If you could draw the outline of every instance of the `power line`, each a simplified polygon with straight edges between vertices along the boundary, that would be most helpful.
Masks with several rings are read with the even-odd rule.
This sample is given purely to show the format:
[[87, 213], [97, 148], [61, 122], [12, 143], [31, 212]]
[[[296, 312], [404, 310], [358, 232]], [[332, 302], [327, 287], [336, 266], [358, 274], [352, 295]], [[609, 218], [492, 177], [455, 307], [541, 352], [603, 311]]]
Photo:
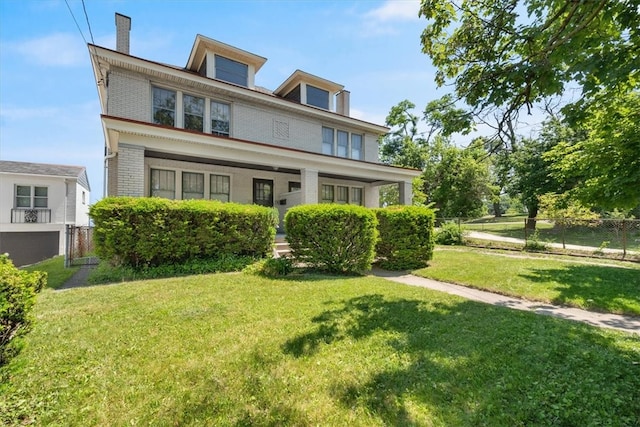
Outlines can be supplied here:
[[84, 0], [82, 0], [82, 4], [84, 13], [89, 31], [91, 38], [92, 44], [96, 45], [95, 44], [90, 23], [86, 9], [85, 3]]
[[[66, 4], [68, 9], [77, 28], [81, 35], [82, 39], [83, 39], [85, 44], [87, 44], [87, 41], [79, 25], [67, 0], [65, 0], [65, 4]], [[84, 5], [84, 0], [83, 2], [83, 7]], [[92, 37], [92, 42], [93, 40], [93, 35]]]

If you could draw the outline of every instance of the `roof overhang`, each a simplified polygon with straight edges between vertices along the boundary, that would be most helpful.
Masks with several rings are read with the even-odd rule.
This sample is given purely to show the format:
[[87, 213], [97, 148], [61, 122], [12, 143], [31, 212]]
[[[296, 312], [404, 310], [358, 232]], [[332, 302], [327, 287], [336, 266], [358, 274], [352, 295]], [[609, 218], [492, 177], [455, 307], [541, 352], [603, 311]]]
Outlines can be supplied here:
[[192, 71], [198, 71], [208, 51], [218, 54], [225, 57], [254, 67], [254, 72], [256, 72], [263, 66], [267, 59], [263, 57], [221, 42], [198, 34], [195, 40], [187, 63], [186, 68]]
[[376, 163], [337, 157], [285, 147], [206, 134], [103, 115], [102, 120], [109, 139], [108, 143], [112, 152], [117, 152], [120, 143], [140, 146], [153, 153], [165, 153], [172, 156], [182, 156], [186, 159], [200, 159], [200, 163], [223, 164], [241, 164], [253, 169], [291, 171], [306, 169], [316, 170], [321, 176], [347, 177], [373, 183], [410, 181], [421, 174], [420, 170], [397, 167]]
[[344, 89], [344, 86], [322, 78], [297, 69], [293, 74], [274, 91], [274, 94], [281, 96], [285, 96], [298, 85], [303, 82], [327, 91], [331, 93], [335, 93]]
[[111, 67], [116, 67], [142, 74], [159, 80], [170, 81], [207, 92], [213, 89], [221, 94], [254, 103], [262, 104], [272, 108], [276, 107], [282, 110], [323, 120], [327, 123], [333, 123], [337, 126], [342, 125], [357, 128], [378, 135], [385, 134], [389, 131], [388, 127], [372, 123], [326, 110], [290, 101], [274, 95], [225, 82], [201, 76], [196, 73], [186, 70], [124, 54], [116, 51], [90, 44], [89, 49], [101, 103], [103, 114], [107, 112], [106, 80], [108, 79], [108, 72]]

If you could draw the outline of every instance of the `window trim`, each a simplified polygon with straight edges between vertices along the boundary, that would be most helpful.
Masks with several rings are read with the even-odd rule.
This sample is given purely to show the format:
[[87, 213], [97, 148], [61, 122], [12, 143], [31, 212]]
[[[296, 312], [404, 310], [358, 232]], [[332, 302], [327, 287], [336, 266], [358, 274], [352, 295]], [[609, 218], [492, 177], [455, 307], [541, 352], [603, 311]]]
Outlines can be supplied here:
[[[232, 187], [231, 180], [231, 176], [226, 174], [213, 173], [209, 173], [209, 200], [217, 200], [225, 202], [231, 202], [231, 191]], [[213, 193], [212, 178], [214, 177], [220, 177], [227, 178], [228, 192], [226, 193]], [[211, 197], [215, 194], [216, 195], [226, 194], [227, 200], [221, 200], [217, 198]]]
[[[177, 127], [178, 100], [178, 91], [174, 89], [168, 89], [170, 88], [155, 85], [151, 84], [151, 123], [163, 126]], [[156, 117], [155, 90], [156, 90], [174, 93], [174, 105], [172, 110], [163, 106], [156, 108], [163, 110], [169, 111], [173, 113], [172, 120], [173, 118], [173, 124], [170, 125], [156, 121], [155, 115]]]
[[[14, 184], [14, 194], [13, 201], [15, 209], [49, 209], [48, 205], [49, 197], [49, 186], [45, 185], [32, 185]], [[18, 206], [18, 197], [23, 198], [29, 197], [29, 206]], [[29, 188], [29, 195], [18, 195], [18, 187]], [[36, 195], [36, 189], [46, 189], [46, 196]], [[45, 206], [36, 206], [36, 200], [45, 201]]]
[[[182, 99], [183, 128], [187, 130], [191, 130], [200, 132], [204, 132], [205, 128], [206, 104], [206, 98], [198, 96], [183, 92]], [[202, 101], [202, 115], [197, 115], [192, 113], [188, 113], [186, 107], [187, 103], [184, 101], [187, 97]], [[200, 117], [202, 122], [200, 129], [187, 128], [187, 116]]]
[[[149, 172], [149, 193], [150, 197], [159, 197], [171, 200], [176, 200], [177, 184], [176, 180], [177, 178], [177, 169], [166, 169], [150, 167]], [[173, 198], [166, 197], [162, 195], [154, 194], [153, 183], [153, 172], [156, 171], [169, 172], [173, 173]], [[172, 191], [170, 190], [160, 188], [154, 191]]]

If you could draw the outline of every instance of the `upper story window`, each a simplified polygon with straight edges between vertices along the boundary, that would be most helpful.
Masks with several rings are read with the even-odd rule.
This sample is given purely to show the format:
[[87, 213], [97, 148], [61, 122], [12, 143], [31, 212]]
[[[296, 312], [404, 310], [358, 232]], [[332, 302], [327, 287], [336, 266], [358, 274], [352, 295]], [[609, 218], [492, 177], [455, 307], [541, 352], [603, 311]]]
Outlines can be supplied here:
[[182, 199], [204, 199], [204, 174], [200, 173], [184, 172], [182, 174]]
[[168, 126], [175, 126], [176, 104], [176, 92], [171, 90], [155, 87], [153, 87], [153, 123]]
[[215, 78], [243, 86], [248, 88], [248, 66], [244, 64], [219, 55], [215, 55]]
[[212, 134], [220, 136], [230, 136], [230, 108], [229, 104], [219, 102], [215, 101], [211, 101], [211, 130]]
[[363, 156], [362, 143], [362, 135], [358, 134], [352, 134], [351, 137], [351, 156], [349, 156], [353, 159], [362, 160]]
[[307, 104], [310, 105], [329, 110], [329, 91], [324, 90], [310, 85], [306, 85], [307, 91]]
[[334, 153], [334, 131], [332, 128], [322, 127], [322, 154], [333, 155]]
[[16, 187], [15, 208], [48, 208], [48, 188], [41, 186], [29, 186], [17, 185]]
[[322, 154], [335, 155], [339, 157], [350, 158], [358, 160], [363, 160], [363, 136], [360, 134], [349, 134], [349, 132], [341, 130], [337, 130], [327, 127], [322, 127]]
[[184, 129], [194, 130], [202, 132], [204, 129], [204, 112], [205, 102], [204, 98], [201, 98], [185, 94], [183, 97], [184, 123]]
[[348, 147], [349, 137], [348, 133], [344, 131], [338, 130], [337, 133], [337, 156], [342, 157], [347, 157], [348, 153]]
[[151, 169], [151, 174], [150, 178], [151, 188], [150, 195], [153, 197], [161, 197], [171, 199], [175, 199], [175, 171], [169, 170]]

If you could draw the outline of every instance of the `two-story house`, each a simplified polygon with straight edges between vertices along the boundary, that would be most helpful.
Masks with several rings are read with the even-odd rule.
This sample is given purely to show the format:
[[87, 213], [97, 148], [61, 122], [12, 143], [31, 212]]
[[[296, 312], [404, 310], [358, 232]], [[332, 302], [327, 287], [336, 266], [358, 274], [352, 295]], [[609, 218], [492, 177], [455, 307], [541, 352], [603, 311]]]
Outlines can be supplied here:
[[89, 226], [89, 215], [90, 187], [85, 167], [8, 161], [0, 161], [0, 237], [0, 253], [7, 253], [16, 266], [28, 265], [54, 256], [64, 254], [65, 250], [66, 226]]
[[420, 171], [381, 164], [378, 159], [378, 137], [389, 128], [349, 117], [350, 94], [340, 84], [297, 70], [273, 91], [255, 85], [255, 76], [267, 60], [263, 57], [200, 35], [196, 36], [186, 66], [173, 66], [134, 56], [129, 53], [130, 18], [116, 13], [116, 50], [88, 44], [99, 95], [106, 148], [107, 195], [156, 196], [178, 199], [202, 198], [279, 207], [282, 216], [288, 207], [299, 204], [328, 202], [378, 206], [380, 185], [393, 183], [399, 185], [401, 203], [411, 204], [411, 181]]

